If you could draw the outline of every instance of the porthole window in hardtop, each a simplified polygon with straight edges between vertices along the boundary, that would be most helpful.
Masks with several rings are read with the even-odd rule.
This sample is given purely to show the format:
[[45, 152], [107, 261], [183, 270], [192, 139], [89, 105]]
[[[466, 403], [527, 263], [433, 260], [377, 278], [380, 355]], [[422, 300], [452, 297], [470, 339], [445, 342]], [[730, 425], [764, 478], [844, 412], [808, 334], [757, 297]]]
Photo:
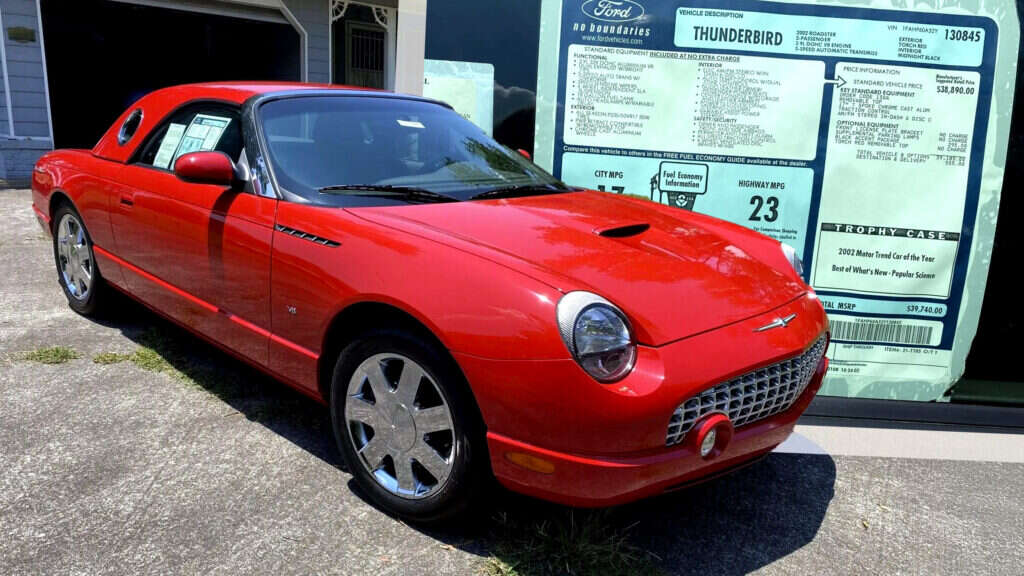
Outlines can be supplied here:
[[132, 139], [141, 124], [143, 117], [143, 113], [141, 109], [135, 109], [124, 122], [121, 127], [118, 136], [118, 143], [122, 146]]

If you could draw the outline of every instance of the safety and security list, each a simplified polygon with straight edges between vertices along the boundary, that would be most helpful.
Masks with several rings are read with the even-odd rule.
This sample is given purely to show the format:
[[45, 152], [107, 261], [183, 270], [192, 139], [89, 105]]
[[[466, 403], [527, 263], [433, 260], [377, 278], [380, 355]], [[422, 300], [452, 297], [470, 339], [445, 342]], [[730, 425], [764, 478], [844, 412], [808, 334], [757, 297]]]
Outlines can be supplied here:
[[636, 195], [740, 223], [795, 246], [805, 262], [805, 278], [815, 287], [830, 316], [832, 369], [823, 393], [925, 399], [937, 398], [959, 375], [951, 371], [952, 347], [971, 345], [955, 338], [971, 248], [992, 90], [997, 26], [986, 17], [752, 1], [566, 0], [562, 3], [557, 86], [558, 102], [552, 160], [553, 171], [568, 183]]

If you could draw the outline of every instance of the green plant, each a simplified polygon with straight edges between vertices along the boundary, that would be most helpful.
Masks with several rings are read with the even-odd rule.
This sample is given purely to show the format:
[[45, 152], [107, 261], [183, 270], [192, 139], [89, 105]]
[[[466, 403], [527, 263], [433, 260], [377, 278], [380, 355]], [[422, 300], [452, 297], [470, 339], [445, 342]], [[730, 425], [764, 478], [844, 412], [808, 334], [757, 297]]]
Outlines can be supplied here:
[[93, 357], [93, 362], [97, 364], [106, 365], [116, 364], [130, 360], [133, 356], [130, 354], [124, 354], [109, 352], [104, 352]]
[[43, 364], [62, 364], [80, 357], [77, 351], [72, 348], [63, 346], [56, 346], [54, 347], [45, 347], [34, 350], [23, 355], [22, 359]]

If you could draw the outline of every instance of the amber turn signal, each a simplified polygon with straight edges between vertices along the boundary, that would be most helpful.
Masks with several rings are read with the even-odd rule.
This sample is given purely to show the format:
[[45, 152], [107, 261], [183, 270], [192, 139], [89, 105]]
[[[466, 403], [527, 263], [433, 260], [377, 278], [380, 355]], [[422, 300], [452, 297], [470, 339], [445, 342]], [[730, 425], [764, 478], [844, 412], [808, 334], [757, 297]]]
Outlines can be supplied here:
[[507, 460], [523, 468], [536, 472], [544, 474], [552, 474], [555, 469], [555, 465], [551, 462], [532, 455], [520, 452], [506, 452], [505, 456]]

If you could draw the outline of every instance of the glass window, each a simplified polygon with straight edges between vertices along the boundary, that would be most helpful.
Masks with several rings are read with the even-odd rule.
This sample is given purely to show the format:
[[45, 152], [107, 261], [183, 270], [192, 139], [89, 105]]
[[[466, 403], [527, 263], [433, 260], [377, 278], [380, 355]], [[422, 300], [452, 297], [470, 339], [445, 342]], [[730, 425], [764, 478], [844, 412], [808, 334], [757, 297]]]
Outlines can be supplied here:
[[541, 0], [521, 0], [514, 2], [481, 2], [477, 0], [438, 0], [428, 3], [425, 54], [426, 59], [491, 64], [494, 68], [493, 136], [497, 141], [513, 149], [533, 151], [541, 6]]
[[240, 117], [237, 109], [226, 105], [201, 103], [185, 107], [171, 114], [166, 121], [154, 131], [143, 146], [135, 162], [170, 171], [178, 157], [191, 152], [202, 151], [218, 151], [226, 153], [232, 160], [237, 161], [241, 153], [243, 144]]
[[430, 102], [396, 98], [335, 96], [303, 96], [270, 101], [260, 108], [258, 116], [278, 184], [288, 192], [312, 202], [343, 205], [382, 205], [408, 202], [408, 197], [371, 194], [382, 190], [365, 190], [366, 194], [344, 194], [353, 190], [321, 190], [326, 187], [414, 188], [462, 200], [487, 191], [512, 187], [531, 188], [533, 193], [565, 191], [565, 186], [521, 155], [501, 145], [476, 126], [449, 109]]

